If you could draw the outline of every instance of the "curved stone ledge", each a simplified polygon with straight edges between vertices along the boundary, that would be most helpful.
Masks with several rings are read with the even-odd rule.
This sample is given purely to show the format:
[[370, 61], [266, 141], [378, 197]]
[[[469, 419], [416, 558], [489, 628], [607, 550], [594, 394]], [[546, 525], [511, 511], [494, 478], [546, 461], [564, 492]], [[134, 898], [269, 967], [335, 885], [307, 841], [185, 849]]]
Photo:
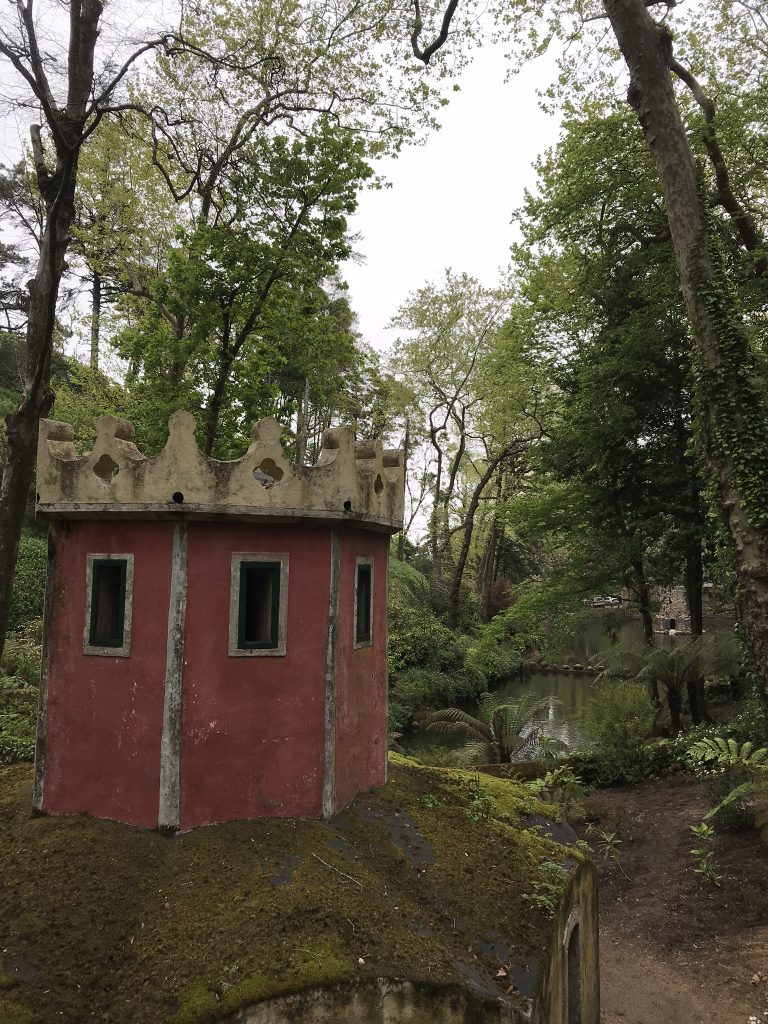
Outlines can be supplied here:
[[169, 437], [165, 448], [156, 457], [145, 457], [133, 443], [134, 428], [127, 420], [105, 415], [97, 421], [97, 437], [91, 452], [79, 457], [75, 450], [73, 428], [68, 424], [46, 419], [40, 421], [37, 474], [38, 511], [42, 516], [81, 518], [99, 516], [157, 518], [172, 514], [207, 519], [232, 516], [279, 521], [306, 518], [329, 522], [349, 520], [371, 529], [395, 532], [403, 526], [404, 460], [400, 450], [384, 450], [380, 440], [358, 441], [349, 427], [330, 428], [323, 433], [321, 453], [315, 466], [296, 466], [287, 459], [280, 443], [280, 424], [271, 417], [259, 421], [252, 427], [250, 447], [240, 459], [225, 461], [209, 458], [200, 451], [195, 440], [196, 423], [191, 414], [179, 410], [169, 418]]
[[249, 1005], [226, 1018], [227, 1024], [396, 1024], [496, 1024], [528, 1024], [530, 1017], [506, 1001], [481, 996], [459, 986], [442, 985], [381, 978], [366, 981], [315, 988]]

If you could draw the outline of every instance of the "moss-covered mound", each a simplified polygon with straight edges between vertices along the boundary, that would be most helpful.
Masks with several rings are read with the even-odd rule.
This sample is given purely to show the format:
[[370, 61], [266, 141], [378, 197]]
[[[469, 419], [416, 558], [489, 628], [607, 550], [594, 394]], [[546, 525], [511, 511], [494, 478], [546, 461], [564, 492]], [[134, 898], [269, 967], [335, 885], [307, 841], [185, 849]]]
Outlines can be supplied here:
[[[463, 772], [429, 769], [395, 757], [388, 786], [361, 797], [331, 822], [287, 821], [239, 822], [207, 828], [173, 838], [83, 816], [67, 818], [30, 817], [31, 768], [20, 765], [0, 769], [0, 1020], [5, 1024], [46, 1024], [50, 1022], [117, 1024], [194, 1023], [220, 1020], [240, 1006], [269, 996], [333, 981], [385, 977], [459, 983], [514, 1001], [519, 992], [508, 980], [539, 954], [547, 939], [553, 863], [574, 853], [522, 825], [525, 815], [545, 812], [518, 783]], [[511, 972], [496, 980], [502, 962]]]

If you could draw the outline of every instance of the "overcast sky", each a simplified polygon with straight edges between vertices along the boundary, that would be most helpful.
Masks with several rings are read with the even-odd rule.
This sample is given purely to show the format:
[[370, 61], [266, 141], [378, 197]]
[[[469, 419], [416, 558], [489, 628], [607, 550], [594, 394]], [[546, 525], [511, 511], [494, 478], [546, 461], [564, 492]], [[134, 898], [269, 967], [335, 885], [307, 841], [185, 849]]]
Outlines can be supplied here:
[[350, 227], [362, 235], [356, 249], [366, 258], [362, 265], [346, 264], [345, 274], [363, 338], [381, 349], [395, 338], [385, 326], [405, 297], [426, 281], [438, 279], [446, 267], [471, 274], [490, 286], [496, 282], [498, 269], [506, 266], [513, 232], [510, 222], [511, 211], [521, 204], [524, 189], [536, 183], [532, 164], [536, 156], [556, 141], [559, 124], [557, 117], [544, 114], [537, 105], [535, 89], [545, 87], [555, 74], [553, 59], [540, 60], [505, 84], [506, 65], [501, 48], [486, 47], [461, 78], [461, 90], [441, 113], [442, 129], [421, 146], [406, 149], [398, 159], [383, 160], [380, 165], [392, 188], [364, 192]]

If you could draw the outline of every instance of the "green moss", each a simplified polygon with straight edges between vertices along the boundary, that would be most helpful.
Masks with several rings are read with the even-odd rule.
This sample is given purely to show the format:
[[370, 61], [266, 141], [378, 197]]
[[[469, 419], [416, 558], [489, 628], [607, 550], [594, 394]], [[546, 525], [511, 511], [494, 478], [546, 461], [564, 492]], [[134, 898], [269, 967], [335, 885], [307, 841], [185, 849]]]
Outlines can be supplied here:
[[0, 769], [0, 895], [0, 946], [11, 960], [36, 964], [34, 980], [20, 984], [13, 997], [31, 1011], [35, 1024], [106, 1017], [149, 1024], [209, 1024], [254, 1001], [330, 983], [391, 976], [427, 983], [463, 983], [455, 964], [469, 962], [492, 983], [499, 965], [477, 944], [493, 930], [523, 964], [546, 944], [551, 922], [522, 898], [540, 878], [545, 861], [561, 861], [571, 852], [516, 824], [527, 813], [552, 813], [516, 781], [482, 776], [482, 784], [494, 798], [491, 818], [474, 821], [467, 816], [477, 773], [422, 767], [403, 758], [392, 757], [389, 785], [358, 798], [338, 819], [329, 822], [273, 820], [216, 825], [172, 838], [87, 817], [30, 817], [31, 768], [20, 765]]
[[14, 987], [17, 983], [15, 978], [9, 974], [4, 967], [0, 964], [0, 990]]
[[220, 1001], [204, 979], [195, 977], [181, 995], [179, 1009], [173, 1019], [175, 1024], [207, 1024], [211, 1021], [215, 1021], [220, 1014]]
[[330, 939], [312, 943], [307, 949], [297, 950], [285, 972], [279, 976], [259, 973], [235, 982], [231, 979], [236, 968], [230, 969], [226, 978], [210, 981], [197, 977], [182, 995], [178, 1012], [173, 1019], [173, 1024], [208, 1024], [247, 1005], [287, 993], [348, 980], [354, 976], [353, 962], [340, 954], [337, 944]]
[[33, 1016], [30, 1011], [17, 1003], [0, 996], [0, 1020], [5, 1024], [33, 1024]]

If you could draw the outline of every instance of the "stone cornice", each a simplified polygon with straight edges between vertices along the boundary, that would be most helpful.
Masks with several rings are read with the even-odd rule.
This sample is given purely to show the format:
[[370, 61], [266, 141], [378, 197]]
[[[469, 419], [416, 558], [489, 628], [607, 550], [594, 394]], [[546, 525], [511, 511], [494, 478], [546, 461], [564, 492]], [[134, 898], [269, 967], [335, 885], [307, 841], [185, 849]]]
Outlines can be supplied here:
[[353, 431], [346, 426], [325, 430], [319, 458], [315, 466], [298, 466], [287, 460], [280, 443], [280, 424], [273, 418], [262, 419], [252, 427], [250, 447], [242, 458], [224, 462], [205, 456], [196, 445], [194, 416], [179, 410], [169, 418], [169, 437], [164, 449], [155, 457], [145, 457], [133, 443], [134, 428], [128, 421], [112, 416], [101, 416], [97, 422], [97, 437], [91, 452], [79, 457], [76, 453], [71, 425], [43, 418], [40, 423], [37, 470], [38, 515], [65, 518], [154, 518], [183, 514], [192, 518], [215, 519], [232, 517], [257, 520], [286, 521], [299, 518], [331, 522], [349, 520], [364, 528], [394, 532], [402, 528], [404, 485], [403, 452], [383, 449], [380, 440], [356, 442]]

